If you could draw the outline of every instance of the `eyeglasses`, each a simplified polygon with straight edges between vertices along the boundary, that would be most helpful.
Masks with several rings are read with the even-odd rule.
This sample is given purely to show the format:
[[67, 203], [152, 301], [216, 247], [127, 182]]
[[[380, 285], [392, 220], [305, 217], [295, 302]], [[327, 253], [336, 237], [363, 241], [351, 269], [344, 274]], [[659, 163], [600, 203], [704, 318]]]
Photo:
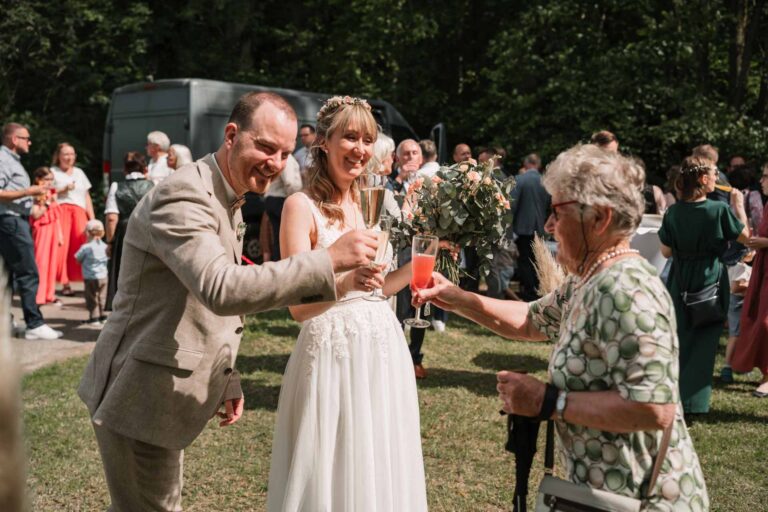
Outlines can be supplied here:
[[558, 208], [572, 204], [580, 204], [579, 201], [573, 200], [569, 201], [567, 201], [558, 203], [554, 203], [551, 205], [552, 213], [556, 221], [559, 221], [559, 218], [557, 208]]
[[16, 138], [24, 140], [31, 141], [31, 140], [30, 136], [21, 136], [17, 135]]

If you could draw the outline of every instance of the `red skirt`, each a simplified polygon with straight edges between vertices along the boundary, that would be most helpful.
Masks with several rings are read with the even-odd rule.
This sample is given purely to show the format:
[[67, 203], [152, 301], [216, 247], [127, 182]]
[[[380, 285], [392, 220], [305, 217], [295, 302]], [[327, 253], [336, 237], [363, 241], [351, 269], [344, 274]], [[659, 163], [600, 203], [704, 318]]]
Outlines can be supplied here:
[[49, 209], [44, 215], [37, 219], [30, 218], [34, 246], [35, 260], [38, 268], [39, 282], [36, 298], [36, 304], [41, 305], [53, 302], [55, 298], [56, 277], [61, 263], [59, 239], [60, 221], [60, 208], [56, 203], [52, 203]]
[[83, 281], [82, 270], [80, 265], [74, 257], [74, 255], [87, 240], [85, 229], [88, 220], [86, 211], [81, 207], [71, 204], [61, 204], [61, 227], [63, 235], [63, 244], [59, 253], [60, 259], [59, 271], [57, 277], [57, 281], [64, 285], [68, 285], [71, 282], [78, 281]]

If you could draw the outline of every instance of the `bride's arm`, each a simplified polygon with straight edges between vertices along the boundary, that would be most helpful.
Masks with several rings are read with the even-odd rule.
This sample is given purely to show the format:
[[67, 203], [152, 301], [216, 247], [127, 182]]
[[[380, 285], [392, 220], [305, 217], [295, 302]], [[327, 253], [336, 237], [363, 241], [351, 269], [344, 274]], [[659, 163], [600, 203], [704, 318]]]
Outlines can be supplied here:
[[400, 291], [409, 284], [411, 277], [411, 262], [410, 262], [387, 274], [385, 279], [385, 283], [382, 289], [383, 294], [388, 297]]
[[[317, 233], [313, 216], [310, 208], [305, 197], [299, 194], [293, 194], [286, 199], [282, 212], [279, 237], [281, 258], [285, 259], [296, 254], [312, 250], [313, 240], [317, 240]], [[303, 305], [289, 306], [288, 308], [293, 319], [300, 322], [321, 314], [332, 306], [335, 302], [324, 302]], [[339, 287], [340, 277], [336, 277], [337, 297], [341, 297]]]
[[[317, 238], [317, 228], [309, 205], [306, 198], [301, 194], [296, 193], [286, 199], [281, 216], [280, 239], [281, 258], [287, 258], [296, 254], [312, 250]], [[341, 297], [354, 289], [366, 289], [361, 284], [364, 277], [368, 277], [374, 273], [365, 268], [358, 269], [338, 274], [335, 279], [336, 285], [336, 297]], [[294, 320], [301, 322], [321, 314], [331, 308], [336, 303], [331, 301], [319, 303], [292, 306], [288, 308]]]

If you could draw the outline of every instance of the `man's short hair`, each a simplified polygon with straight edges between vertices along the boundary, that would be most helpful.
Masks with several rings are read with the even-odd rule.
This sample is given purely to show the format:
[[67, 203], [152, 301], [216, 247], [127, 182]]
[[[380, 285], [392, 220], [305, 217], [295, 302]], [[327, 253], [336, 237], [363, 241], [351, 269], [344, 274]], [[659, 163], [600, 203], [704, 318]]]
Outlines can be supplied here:
[[539, 156], [535, 153], [530, 153], [532, 154], [527, 155], [524, 160], [524, 164], [528, 164], [533, 166], [537, 168], [538, 170], [541, 166], [541, 160]]
[[706, 159], [712, 162], [714, 166], [718, 163], [719, 155], [717, 148], [709, 144], [705, 144], [694, 147], [690, 156], [694, 156]]
[[171, 143], [170, 139], [167, 134], [161, 131], [151, 131], [147, 136], [147, 141], [148, 143], [157, 145], [161, 151], [167, 152], [169, 148]]
[[271, 104], [283, 112], [291, 119], [296, 120], [297, 118], [295, 111], [287, 101], [279, 95], [271, 92], [250, 92], [240, 97], [233, 109], [228, 122], [234, 123], [242, 130], [248, 130], [251, 126], [253, 115], [261, 105], [267, 103]]
[[13, 122], [9, 122], [4, 125], [2, 130], [2, 134], [3, 142], [5, 142], [10, 139], [10, 137], [14, 135], [17, 130], [27, 128], [23, 125], [18, 123]]
[[316, 131], [315, 127], [313, 125], [309, 124], [302, 124], [299, 129], [300, 132], [302, 130], [300, 129], [308, 128], [310, 132], [310, 133], [314, 134]]
[[590, 141], [593, 144], [603, 147], [608, 145], [613, 142], [617, 142], [617, 138], [615, 134], [607, 130], [602, 130], [592, 134]]
[[400, 157], [402, 153], [402, 149], [406, 144], [411, 143], [415, 144], [420, 150], [421, 152], [421, 148], [418, 142], [413, 139], [403, 139], [397, 146], [396, 151], [396, 155]]
[[431, 161], [436, 158], [437, 154], [437, 149], [435, 143], [430, 139], [424, 139], [418, 142], [421, 149], [423, 157], [425, 161]]

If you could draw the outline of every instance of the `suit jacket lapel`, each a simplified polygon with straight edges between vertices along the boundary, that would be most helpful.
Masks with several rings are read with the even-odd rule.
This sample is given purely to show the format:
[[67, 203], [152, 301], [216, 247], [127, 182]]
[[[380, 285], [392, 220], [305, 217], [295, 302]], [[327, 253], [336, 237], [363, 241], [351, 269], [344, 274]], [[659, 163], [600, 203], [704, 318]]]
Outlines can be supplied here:
[[242, 215], [238, 209], [233, 216], [230, 207], [230, 201], [227, 194], [227, 190], [224, 182], [224, 178], [216, 163], [213, 159], [213, 155], [209, 154], [202, 159], [207, 168], [206, 184], [210, 183], [210, 187], [209, 192], [212, 197], [212, 202], [220, 220], [222, 238], [226, 241], [226, 243], [235, 262], [239, 264], [242, 250], [242, 241], [238, 241], [236, 234], [238, 225], [242, 219]]

